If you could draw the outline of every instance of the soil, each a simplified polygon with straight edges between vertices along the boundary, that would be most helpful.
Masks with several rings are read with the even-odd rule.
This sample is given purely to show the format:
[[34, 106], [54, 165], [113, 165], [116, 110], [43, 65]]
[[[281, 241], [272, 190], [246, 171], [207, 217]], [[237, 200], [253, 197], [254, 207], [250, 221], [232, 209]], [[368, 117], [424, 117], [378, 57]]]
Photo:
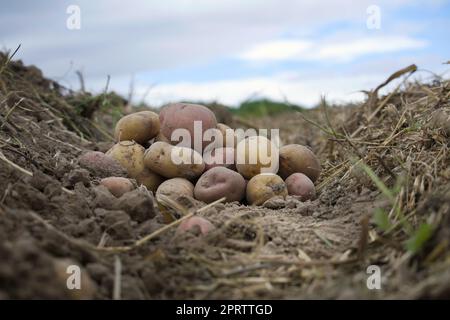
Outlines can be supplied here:
[[[294, 197], [270, 200], [260, 207], [220, 203], [199, 212], [217, 227], [205, 237], [197, 233], [175, 234], [176, 228], [170, 228], [139, 244], [139, 240], [166, 226], [152, 193], [141, 187], [117, 199], [97, 184], [104, 172], [88, 171], [79, 165], [77, 158], [88, 150], [106, 151], [112, 144], [110, 125], [115, 114], [100, 108], [99, 98], [71, 92], [43, 77], [38, 68], [25, 66], [19, 61], [7, 62], [7, 56], [0, 53], [0, 66], [4, 66], [0, 76], [0, 299], [281, 299], [330, 298], [335, 299], [450, 298], [450, 155], [449, 149], [450, 82], [437, 79], [433, 84], [406, 83], [387, 97], [373, 95], [361, 105], [322, 107], [300, 113], [281, 114], [277, 117], [254, 120], [251, 126], [280, 128], [283, 143], [299, 143], [311, 147], [321, 160], [323, 171], [316, 184], [318, 196], [314, 201], [301, 202]], [[82, 290], [69, 290], [66, 285], [68, 264], [81, 267]], [[381, 268], [382, 281], [380, 290], [369, 290], [367, 267], [375, 264]], [[206, 205], [192, 199], [178, 199], [186, 212], [194, 212]], [[383, 209], [392, 229], [385, 231], [375, 217]], [[424, 224], [431, 226], [431, 232], [418, 232]], [[379, 180], [373, 178], [362, 168], [370, 168]]]

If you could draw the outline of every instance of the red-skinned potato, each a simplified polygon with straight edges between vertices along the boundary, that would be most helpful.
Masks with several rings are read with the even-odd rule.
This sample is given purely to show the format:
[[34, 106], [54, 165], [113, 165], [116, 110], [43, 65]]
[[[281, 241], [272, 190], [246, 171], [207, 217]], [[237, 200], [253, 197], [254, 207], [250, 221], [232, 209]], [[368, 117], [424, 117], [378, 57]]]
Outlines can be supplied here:
[[120, 197], [127, 192], [128, 192], [134, 189], [135, 187], [131, 181], [129, 179], [121, 177], [108, 177], [101, 180], [100, 184], [104, 186], [116, 197]]
[[[159, 116], [161, 127], [161, 133], [174, 144], [181, 145], [176, 141], [172, 141], [172, 133], [177, 129], [186, 129], [190, 134], [191, 141], [186, 141], [180, 146], [195, 148], [198, 152], [202, 153], [203, 149], [211, 142], [203, 140], [203, 135], [206, 130], [216, 128], [217, 122], [215, 115], [211, 110], [204, 106], [195, 104], [181, 103], [174, 103], [166, 106], [161, 109]], [[199, 138], [199, 149], [194, 144], [194, 121], [199, 121], [201, 124], [202, 130], [198, 132]]]
[[196, 199], [208, 203], [215, 201], [225, 196], [225, 202], [241, 201], [245, 195], [245, 180], [240, 174], [225, 167], [216, 167], [207, 171], [200, 177], [195, 186], [194, 195]]
[[292, 144], [281, 147], [279, 150], [279, 175], [285, 179], [292, 174], [297, 172], [302, 173], [309, 177], [313, 183], [315, 182], [319, 176], [321, 171], [321, 166], [319, 161], [313, 152], [308, 148], [304, 146], [296, 144]]
[[235, 168], [235, 149], [228, 147], [226, 148], [217, 148], [210, 151], [205, 151], [203, 158], [205, 165], [205, 171], [215, 167], [220, 166], [228, 168], [234, 170]]
[[115, 129], [115, 139], [117, 142], [127, 140], [131, 141], [135, 141], [138, 143], [143, 144], [153, 138], [159, 133], [160, 130], [159, 115], [151, 111], [142, 111], [136, 113], [130, 114], [123, 117], [117, 122]]
[[282, 178], [277, 175], [273, 174], [259, 174], [250, 179], [247, 185], [246, 192], [247, 202], [252, 205], [262, 205], [266, 201], [274, 197], [279, 196], [285, 198], [288, 194], [286, 185]]
[[161, 183], [156, 192], [156, 197], [161, 194], [175, 200], [180, 196], [194, 197], [194, 186], [189, 180], [182, 178], [174, 178], [165, 181]]
[[165, 179], [161, 176], [158, 174], [153, 172], [147, 168], [144, 168], [143, 171], [138, 174], [135, 178], [138, 183], [143, 185], [149, 190], [155, 193], [157, 189], [160, 185]]
[[101, 177], [114, 176], [125, 176], [126, 172], [125, 168], [116, 160], [110, 156], [98, 151], [88, 151], [80, 156], [78, 159], [80, 166], [84, 168], [89, 170], [93, 175]]
[[263, 136], [252, 136], [246, 138], [238, 143], [236, 150], [236, 166], [237, 170], [244, 178], [249, 179], [261, 173], [276, 173], [278, 170], [278, 149], [275, 144], [265, 137]]
[[288, 177], [285, 181], [288, 191], [289, 195], [299, 196], [302, 201], [305, 201], [314, 199], [316, 194], [314, 183], [304, 174], [300, 173], [294, 173]]
[[106, 154], [110, 156], [118, 161], [127, 171], [130, 177], [135, 178], [144, 170], [144, 153], [145, 149], [140, 145], [133, 141], [121, 141], [113, 146]]
[[181, 177], [188, 179], [193, 179], [201, 175], [206, 168], [201, 155], [193, 149], [183, 147], [173, 146], [164, 142], [156, 142], [150, 146], [145, 153], [144, 160], [145, 166], [154, 172], [159, 174], [164, 177], [169, 178]]
[[205, 236], [203, 235], [207, 235], [210, 232], [215, 229], [214, 225], [209, 221], [206, 219], [202, 217], [196, 216], [194, 216], [182, 222], [177, 229], [177, 234], [180, 234], [185, 233], [189, 231], [193, 231], [196, 229], [200, 231], [200, 235]]

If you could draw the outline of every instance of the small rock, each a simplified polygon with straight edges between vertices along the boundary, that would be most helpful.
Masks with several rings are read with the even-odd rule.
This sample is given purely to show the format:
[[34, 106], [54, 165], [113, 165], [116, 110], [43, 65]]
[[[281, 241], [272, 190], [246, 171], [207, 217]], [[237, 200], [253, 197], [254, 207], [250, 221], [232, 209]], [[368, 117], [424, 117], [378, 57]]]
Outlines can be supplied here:
[[283, 240], [279, 237], [275, 237], [272, 241], [274, 244], [278, 246], [282, 244], [283, 242]]

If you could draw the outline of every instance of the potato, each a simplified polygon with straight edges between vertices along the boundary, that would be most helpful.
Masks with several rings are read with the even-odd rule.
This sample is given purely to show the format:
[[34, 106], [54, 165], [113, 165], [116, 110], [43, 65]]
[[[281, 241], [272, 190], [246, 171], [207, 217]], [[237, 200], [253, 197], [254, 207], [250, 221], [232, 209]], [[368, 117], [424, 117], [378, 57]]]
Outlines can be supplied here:
[[160, 132], [154, 139], [154, 142], [162, 141], [163, 142], [170, 143], [170, 140], [167, 138]]
[[[209, 141], [204, 141], [203, 136], [204, 132], [209, 129], [216, 128], [217, 122], [215, 115], [211, 110], [204, 106], [195, 104], [181, 103], [173, 103], [162, 108], [159, 115], [161, 126], [161, 133], [173, 143], [171, 144], [178, 144], [180, 146], [192, 148], [201, 153], [206, 146], [212, 142]], [[180, 142], [173, 139], [172, 134], [177, 129], [186, 129], [190, 134], [190, 141], [185, 141], [181, 144], [177, 143]], [[201, 126], [201, 130], [197, 130], [196, 135], [194, 135], [194, 121], [198, 121]], [[195, 139], [199, 140], [194, 144]]]
[[183, 196], [194, 197], [194, 186], [189, 180], [182, 178], [174, 178], [165, 181], [161, 183], [161, 185], [157, 188], [156, 195], [157, 196], [161, 194], [170, 197], [171, 199], [175, 199], [179, 197], [179, 196]]
[[199, 153], [192, 149], [184, 147], [173, 146], [164, 142], [156, 142], [145, 152], [144, 161], [146, 167], [164, 177], [169, 178], [181, 177], [188, 179], [193, 179], [201, 175], [205, 168], [205, 166], [202, 157]]
[[101, 179], [100, 184], [106, 187], [114, 196], [119, 197], [120, 197], [127, 192], [128, 192], [134, 189], [135, 187], [131, 181], [129, 179], [121, 177], [108, 177], [108, 178]]
[[314, 183], [319, 176], [321, 171], [321, 166], [319, 161], [312, 151], [308, 148], [304, 146], [296, 144], [291, 144], [281, 147], [279, 150], [279, 156], [280, 160], [279, 167], [279, 175], [285, 179], [292, 174], [297, 172], [302, 173], [309, 177]]
[[127, 141], [122, 141], [114, 145], [114, 146], [106, 153], [115, 159], [127, 170], [129, 177], [136, 178], [144, 169], [144, 153], [145, 149], [140, 145], [133, 141]]
[[[218, 123], [216, 128], [211, 129], [205, 134], [204, 138], [208, 143], [203, 149], [203, 153], [204, 153], [213, 149], [224, 148], [236, 148], [238, 140], [238, 137], [235, 130], [224, 124]], [[244, 134], [246, 133], [241, 129]]]
[[135, 141], [138, 143], [143, 144], [153, 138], [159, 133], [160, 130], [159, 115], [151, 111], [142, 111], [136, 113], [130, 114], [123, 117], [117, 122], [115, 129], [115, 139], [117, 142], [126, 140]]
[[316, 194], [315, 189], [314, 183], [305, 175], [301, 173], [294, 173], [288, 177], [285, 181], [288, 191], [289, 195], [299, 196], [302, 201], [314, 199]]
[[161, 176], [156, 173], [153, 172], [147, 168], [143, 168], [145, 169], [135, 177], [136, 181], [140, 184], [143, 185], [149, 190], [153, 192], [157, 192], [156, 191], [159, 186], [165, 179]]
[[200, 177], [195, 186], [194, 193], [194, 197], [198, 200], [210, 203], [226, 196], [225, 202], [241, 201], [245, 195], [245, 180], [240, 174], [225, 167], [215, 167], [207, 171]]
[[214, 167], [220, 166], [228, 168], [234, 170], [235, 168], [235, 149], [228, 147], [226, 148], [220, 148], [214, 149], [210, 151], [209, 150], [204, 153], [203, 158], [205, 165], [205, 171], [206, 171]]
[[89, 170], [94, 176], [104, 177], [113, 176], [125, 176], [126, 172], [125, 168], [116, 160], [110, 156], [98, 151], [89, 151], [79, 156], [78, 161], [79, 165], [84, 168]]
[[227, 147], [236, 148], [237, 144], [238, 141], [233, 129], [226, 125], [222, 123], [218, 123], [217, 125], [217, 129], [221, 132], [223, 139], [222, 147]]
[[252, 205], [262, 205], [266, 201], [274, 197], [279, 196], [284, 197], [288, 195], [288, 193], [286, 185], [282, 178], [277, 175], [273, 174], [259, 174], [250, 179], [247, 185], [246, 194], [247, 202]]
[[236, 150], [236, 166], [237, 170], [244, 178], [249, 179], [261, 173], [277, 173], [278, 169], [278, 149], [275, 144], [263, 136], [252, 136], [246, 138], [238, 143]]
[[181, 234], [189, 231], [193, 231], [196, 229], [201, 233], [199, 234], [203, 236], [215, 229], [214, 225], [209, 221], [203, 217], [195, 216], [194, 216], [182, 222], [177, 229], [176, 233]]

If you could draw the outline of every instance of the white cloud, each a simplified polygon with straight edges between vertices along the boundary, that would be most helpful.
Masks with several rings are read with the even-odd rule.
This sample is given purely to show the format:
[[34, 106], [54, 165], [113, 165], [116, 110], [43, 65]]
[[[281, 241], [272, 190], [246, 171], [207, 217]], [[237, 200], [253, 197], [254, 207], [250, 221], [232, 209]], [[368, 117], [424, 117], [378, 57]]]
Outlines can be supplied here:
[[[0, 11], [0, 45], [15, 49], [20, 42], [23, 46], [17, 56], [29, 63], [37, 64], [47, 74], [52, 76], [64, 74], [73, 61], [74, 69], [83, 68], [87, 79], [91, 77], [160, 70], [195, 65], [234, 55], [244, 49], [291, 32], [295, 34], [310, 35], [324, 26], [343, 21], [358, 23], [358, 30], [365, 30], [366, 7], [374, 2], [370, 0], [348, 0], [292, 1], [267, 0], [262, 2], [257, 0], [242, 1], [176, 0], [165, 1], [131, 0], [126, 3], [118, 0], [89, 1], [81, 0], [75, 1], [81, 8], [82, 29], [77, 31], [71, 31], [66, 29], [66, 8], [70, 1], [57, 1], [43, 0], [38, 2], [29, 0], [20, 2], [8, 1]], [[377, 2], [385, 12], [405, 6], [406, 0], [381, 0]], [[301, 44], [287, 45], [291, 55], [299, 51]], [[279, 51], [271, 54], [272, 57], [285, 54]], [[420, 0], [422, 6], [429, 2]]]
[[307, 61], [318, 60], [328, 60], [330, 59], [347, 62], [368, 54], [376, 54], [423, 48], [429, 44], [425, 41], [406, 36], [378, 36], [374, 37], [370, 37], [351, 39], [347, 40], [343, 39], [339, 41], [333, 40], [324, 40], [314, 43], [311, 41], [302, 39], [298, 40], [280, 40], [262, 43], [253, 47], [239, 55], [241, 59], [253, 62], [253, 61], [288, 60], [303, 60]]
[[[255, 92], [274, 98], [282, 98], [281, 91], [294, 102], [310, 105], [316, 103], [322, 90], [326, 90], [331, 98], [348, 100], [357, 97], [350, 92], [372, 87], [384, 79], [387, 70], [375, 70], [379, 75], [343, 76], [336, 62], [354, 59], [372, 53], [387, 53], [370, 60], [387, 59], [387, 63], [404, 64], [392, 58], [389, 53], [402, 50], [419, 49], [428, 44], [411, 36], [415, 29], [407, 26], [389, 30], [390, 34], [370, 33], [379, 36], [367, 38], [363, 36], [366, 31], [366, 8], [373, 0], [328, 0], [308, 1], [250, 0], [246, 1], [174, 0], [163, 1], [131, 0], [126, 3], [118, 0], [97, 1], [77, 0], [81, 8], [82, 30], [72, 31], [66, 29], [66, 7], [72, 1], [6, 1], [0, 12], [0, 47], [16, 48], [19, 43], [23, 45], [16, 56], [28, 64], [36, 64], [48, 76], [56, 78], [65, 85], [77, 88], [78, 83], [73, 71], [82, 68], [87, 86], [97, 91], [104, 89], [106, 76], [111, 75], [110, 89], [127, 94], [131, 74], [148, 76], [148, 83], [139, 91], [144, 92], [151, 83], [162, 81], [159, 77], [162, 73], [167, 81], [179, 70], [205, 70], [205, 66], [213, 65], [202, 78], [209, 77], [208, 81], [200, 83], [189, 82], [190, 75], [182, 72], [186, 82], [163, 83], [155, 87], [148, 96], [148, 101], [155, 104], [178, 100], [215, 99], [231, 104], [237, 104]], [[290, 60], [323, 61], [314, 71], [314, 77], [300, 79], [296, 73], [261, 77], [257, 75], [260, 70], [267, 75], [264, 62]], [[246, 79], [215, 80], [225, 74], [219, 65], [226, 57], [237, 57], [259, 63], [263, 68], [251, 70], [241, 69], [248, 74]], [[410, 5], [409, 0], [378, 0], [378, 4], [387, 18], [389, 13]], [[430, 1], [414, 0], [414, 6], [428, 8]], [[362, 74], [362, 61], [355, 65], [355, 73]], [[412, 58], [409, 63], [418, 62], [416, 52], [411, 51]], [[285, 34], [300, 40], [279, 40]], [[331, 33], [326, 37], [312, 38], [312, 35]], [[436, 57], [427, 61], [443, 61], [436, 51]], [[342, 22], [356, 28], [339, 27]], [[336, 28], [328, 29], [336, 24]], [[239, 70], [231, 74], [237, 75]]]
[[375, 37], [359, 39], [341, 43], [326, 44], [318, 48], [317, 55], [315, 55], [316, 59], [335, 59], [343, 61], [349, 61], [364, 55], [371, 54], [386, 53], [411, 49], [418, 49], [426, 47], [428, 45], [426, 41], [405, 36], [386, 36], [384, 37]]
[[[357, 90], [372, 88], [383, 80], [386, 75], [374, 74], [352, 76], [350, 75], [341, 77], [338, 81], [328, 75], [312, 78], [304, 78], [292, 74], [280, 74], [273, 77], [259, 77], [235, 80], [210, 81], [197, 83], [193, 82], [182, 82], [158, 85], [151, 90], [145, 101], [154, 106], [159, 106], [169, 102], [184, 101], [218, 101], [228, 105], [235, 106], [253, 96], [265, 97], [280, 101], [287, 99], [289, 102], [311, 107], [318, 103], [321, 95], [325, 95], [329, 101], [340, 102], [361, 101], [365, 96]], [[136, 87], [136, 97], [142, 96], [147, 89], [146, 87]]]
[[307, 50], [311, 48], [312, 43], [308, 41], [297, 40], [299, 41], [285, 40], [279, 40], [270, 42], [262, 43], [255, 46], [238, 57], [245, 60], [284, 60], [299, 56]]

